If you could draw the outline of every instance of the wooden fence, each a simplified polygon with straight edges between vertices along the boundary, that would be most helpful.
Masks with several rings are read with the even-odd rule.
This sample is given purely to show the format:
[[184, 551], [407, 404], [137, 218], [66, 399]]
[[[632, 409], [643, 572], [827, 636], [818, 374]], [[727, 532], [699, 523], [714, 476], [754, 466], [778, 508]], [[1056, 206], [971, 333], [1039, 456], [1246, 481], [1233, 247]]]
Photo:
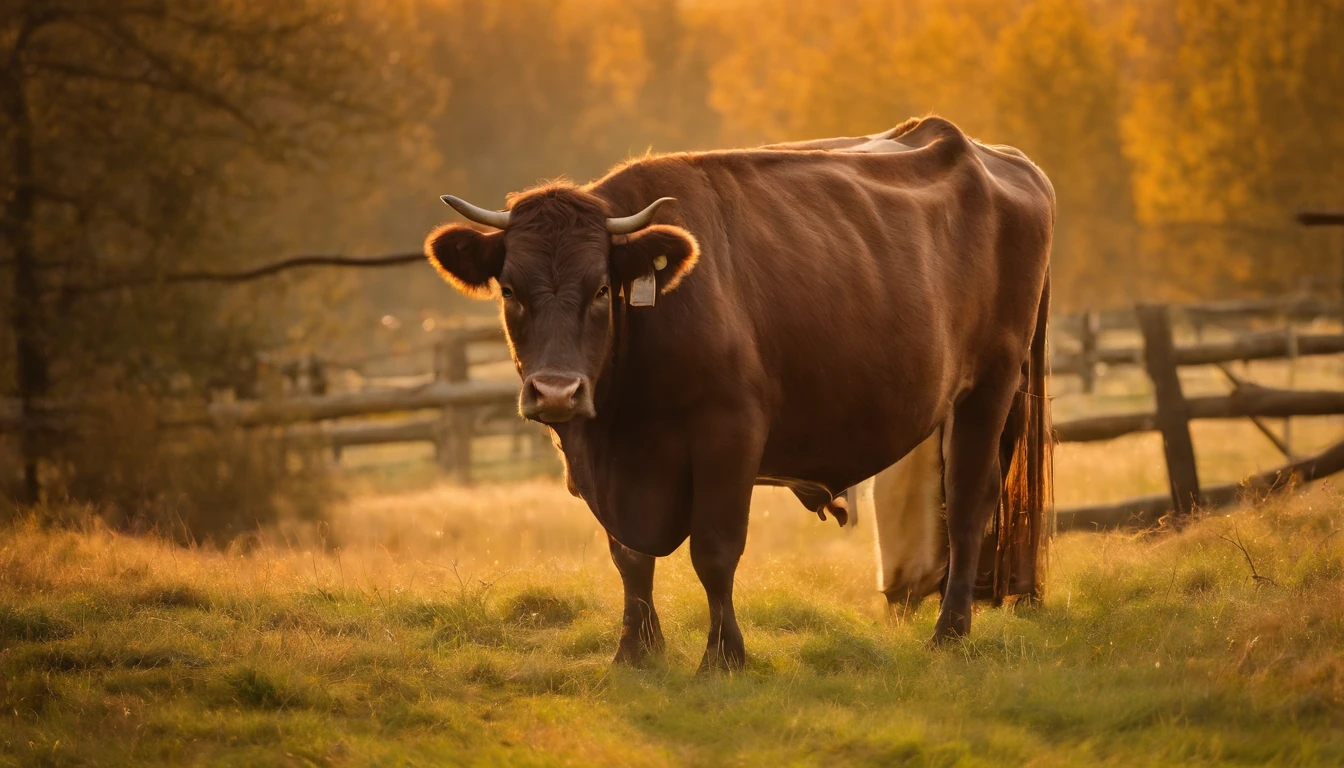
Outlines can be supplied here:
[[[1079, 418], [1054, 424], [1059, 442], [1101, 441], [1139, 432], [1161, 432], [1171, 493], [1056, 511], [1059, 530], [1151, 525], [1172, 509], [1178, 525], [1196, 508], [1232, 503], [1244, 492], [1266, 492], [1344, 470], [1344, 441], [1308, 459], [1296, 459], [1262, 419], [1344, 414], [1344, 390], [1308, 391], [1263, 387], [1238, 379], [1226, 365], [1236, 361], [1284, 359], [1344, 353], [1344, 333], [1299, 333], [1293, 323], [1340, 316], [1340, 305], [1307, 299], [1270, 299], [1168, 307], [1156, 306], [1064, 316], [1052, 323], [1052, 376], [1079, 376], [1084, 392], [1091, 392], [1102, 372], [1116, 366], [1141, 365], [1154, 385], [1155, 411]], [[311, 358], [286, 371], [288, 376], [308, 378], [307, 392], [275, 400], [223, 402], [170, 415], [166, 424], [176, 427], [246, 428], [283, 425], [286, 435], [321, 440], [337, 453], [351, 446], [414, 442], [433, 443], [440, 466], [460, 482], [472, 481], [474, 438], [493, 435], [513, 435], [515, 458], [526, 444], [532, 456], [549, 455], [549, 431], [516, 417], [517, 382], [473, 379], [470, 351], [476, 346], [496, 348], [477, 359], [501, 360], [502, 332], [494, 322], [442, 331], [432, 349], [433, 371], [418, 385], [329, 394], [325, 377], [336, 365]], [[1188, 423], [1193, 419], [1248, 418], [1291, 460], [1281, 468], [1249, 477], [1244, 484], [1200, 486]], [[1184, 397], [1177, 372], [1181, 366], [1219, 366], [1234, 387], [1227, 396]], [[1248, 332], [1227, 341], [1203, 341], [1203, 329], [1271, 319], [1287, 322], [1281, 330]], [[1102, 331], [1137, 331], [1142, 343], [1128, 346], [1101, 345]], [[1173, 333], [1173, 317], [1194, 328], [1195, 343], [1179, 344]], [[412, 414], [399, 420], [346, 421], [355, 417], [384, 417], [390, 414]]]
[[[1243, 483], [1201, 487], [1188, 423], [1195, 418], [1247, 418], [1291, 460], [1289, 447], [1267, 427], [1261, 418], [1344, 414], [1344, 390], [1308, 391], [1262, 387], [1239, 379], [1226, 365], [1236, 360], [1288, 358], [1344, 352], [1344, 338], [1336, 334], [1315, 334], [1306, 346], [1290, 327], [1283, 333], [1242, 338], [1229, 343], [1179, 346], [1174, 341], [1169, 307], [1141, 304], [1134, 313], [1143, 341], [1139, 356], [1154, 389], [1156, 412], [1080, 419], [1056, 424], [1057, 437], [1061, 442], [1103, 440], [1142, 431], [1160, 431], [1171, 493], [1055, 511], [1058, 530], [1149, 526], [1171, 510], [1173, 525], [1182, 526], [1197, 507], [1209, 508], [1234, 503], [1244, 494], [1272, 492], [1344, 470], [1344, 440], [1320, 453], [1247, 478]], [[1182, 391], [1177, 369], [1191, 365], [1216, 365], [1230, 381], [1234, 391], [1228, 396], [1186, 398]]]

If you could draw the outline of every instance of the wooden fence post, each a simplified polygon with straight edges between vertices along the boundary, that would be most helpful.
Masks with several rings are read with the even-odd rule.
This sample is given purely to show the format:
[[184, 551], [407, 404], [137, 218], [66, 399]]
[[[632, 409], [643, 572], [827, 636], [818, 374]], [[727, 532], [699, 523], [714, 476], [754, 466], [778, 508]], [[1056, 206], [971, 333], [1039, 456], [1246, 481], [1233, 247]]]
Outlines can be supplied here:
[[1082, 367], [1079, 372], [1082, 382], [1082, 390], [1084, 394], [1093, 394], [1097, 375], [1097, 353], [1101, 322], [1100, 314], [1093, 310], [1087, 310], [1082, 317], [1080, 333]]
[[523, 454], [524, 440], [525, 435], [523, 429], [523, 425], [514, 425], [514, 429], [510, 436], [510, 459], [514, 464], [518, 464], [521, 460]]
[[[1287, 335], [1287, 355], [1288, 359], [1287, 388], [1293, 390], [1296, 386], [1296, 372], [1299, 354], [1297, 339], [1297, 333], [1292, 318], [1288, 316]], [[1282, 431], [1284, 448], [1290, 460], [1294, 458], [1292, 416], [1286, 416], [1283, 421]]]
[[1189, 409], [1181, 389], [1176, 361], [1169, 309], [1164, 305], [1140, 305], [1135, 308], [1143, 338], [1145, 367], [1154, 387], [1156, 403], [1156, 423], [1162, 435], [1170, 487], [1178, 526], [1187, 521], [1195, 506], [1201, 503], [1200, 490], [1192, 440], [1189, 429]]
[[[436, 457], [441, 468], [464, 485], [472, 481], [472, 443], [475, 409], [467, 406], [449, 407], [443, 408], [436, 436]], [[467, 339], [465, 335], [449, 331], [444, 334], [434, 347], [434, 376], [436, 380], [452, 382], [464, 382], [468, 380]]]
[[307, 359], [307, 366], [308, 382], [307, 389], [308, 393], [317, 396], [322, 396], [329, 393], [329, 383], [326, 363], [322, 358], [311, 354]]
[[530, 457], [535, 465], [553, 455], [555, 451], [551, 429], [543, 425], [531, 424], [531, 437]]

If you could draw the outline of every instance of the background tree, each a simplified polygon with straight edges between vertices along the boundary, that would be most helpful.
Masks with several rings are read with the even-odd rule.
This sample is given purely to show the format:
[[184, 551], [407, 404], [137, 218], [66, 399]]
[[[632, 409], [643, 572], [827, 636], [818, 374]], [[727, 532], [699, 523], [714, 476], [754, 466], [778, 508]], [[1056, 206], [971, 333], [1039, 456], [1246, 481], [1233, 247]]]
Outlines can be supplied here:
[[[437, 196], [449, 191], [497, 207], [507, 193], [559, 175], [583, 181], [642, 153], [878, 132], [914, 115], [941, 114], [984, 142], [1017, 144], [1050, 174], [1059, 196], [1054, 301], [1062, 310], [1146, 300], [1209, 298], [1343, 285], [1337, 236], [1302, 234], [1290, 221], [1296, 209], [1344, 206], [1344, 49], [1332, 39], [1344, 25], [1344, 0], [1297, 3], [1262, 0], [807, 0], [784, 4], [754, 0], [302, 0], [277, 5], [247, 0], [13, 0], [0, 8], [0, 372], [24, 423], [33, 424], [41, 403], [85, 403], [77, 430], [0, 435], [0, 468], [25, 500], [39, 490], [142, 507], [137, 498], [222, 498], [230, 509], [269, 509], [284, 472], [255, 470], [256, 495], [234, 499], [244, 459], [206, 460], [173, 477], [175, 451], [207, 456], [250, 450], [151, 430], [162, 402], [203, 402], [213, 383], [245, 392], [261, 359], [314, 353], [333, 359], [426, 345], [438, 319], [492, 308], [460, 299], [425, 269], [297, 272], [245, 287], [155, 285], [112, 291], [108, 284], [194, 269], [250, 265], [297, 253], [414, 253], [426, 231], [449, 216]], [[115, 462], [118, 439], [150, 457]], [[0, 427], [17, 424], [2, 402]]]
[[7, 301], [14, 387], [23, 423], [20, 498], [35, 501], [45, 472], [55, 485], [79, 486], [79, 471], [67, 455], [82, 442], [56, 439], [51, 431], [34, 429], [41, 402], [75, 399], [88, 405], [102, 397], [162, 397], [190, 380], [204, 381], [244, 354], [257, 323], [220, 314], [221, 296], [200, 289], [105, 292], [97, 289], [108, 279], [130, 273], [147, 277], [191, 263], [218, 265], [239, 261], [247, 251], [248, 223], [235, 215], [268, 196], [265, 184], [276, 167], [294, 169], [335, 152], [347, 136], [384, 128], [391, 120], [366, 42], [379, 27], [352, 2], [313, 0], [274, 8], [261, 4], [207, 0], [27, 0], [0, 11], [0, 96], [5, 119], [0, 138], [0, 197], [5, 203], [0, 225], [11, 281]]
[[1119, 135], [1122, 110], [1121, 85], [1102, 30], [1094, 23], [1083, 0], [1036, 0], [1000, 33], [995, 47], [994, 80], [991, 103], [996, 120], [995, 141], [1010, 144], [1026, 152], [1052, 179], [1057, 195], [1057, 226], [1052, 258], [1052, 278], [1061, 306], [1101, 306], [1115, 291], [1115, 284], [1093, 279], [1096, 265], [1123, 263], [1133, 254], [1134, 228], [1130, 170]]
[[1308, 3], [1211, 1], [1152, 4], [1147, 10], [1143, 32], [1153, 43], [1135, 87], [1133, 105], [1125, 120], [1126, 147], [1134, 160], [1134, 184], [1138, 215], [1146, 230], [1143, 252], [1148, 262], [1165, 265], [1156, 278], [1220, 292], [1290, 289], [1313, 274], [1339, 276], [1338, 255], [1304, 241], [1290, 223], [1291, 213], [1305, 207], [1338, 207], [1344, 197], [1344, 55], [1337, 38], [1344, 25], [1344, 4], [1336, 0]]

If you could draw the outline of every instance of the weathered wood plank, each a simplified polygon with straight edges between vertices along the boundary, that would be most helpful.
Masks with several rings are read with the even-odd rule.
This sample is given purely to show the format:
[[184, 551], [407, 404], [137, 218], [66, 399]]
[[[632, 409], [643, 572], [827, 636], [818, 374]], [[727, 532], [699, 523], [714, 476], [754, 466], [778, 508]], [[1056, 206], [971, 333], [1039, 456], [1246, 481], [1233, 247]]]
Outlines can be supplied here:
[[[1253, 360], [1289, 358], [1293, 342], [1281, 330], [1267, 333], [1245, 336], [1231, 341], [1178, 347], [1175, 354], [1176, 363], [1181, 366], [1198, 365], [1209, 365], [1240, 360]], [[1344, 334], [1298, 334], [1295, 339], [1297, 356], [1312, 356], [1344, 353]]]
[[1189, 429], [1189, 409], [1182, 392], [1177, 370], [1176, 351], [1173, 344], [1169, 309], [1159, 305], [1140, 305], [1136, 309], [1144, 344], [1145, 368], [1153, 384], [1156, 402], [1156, 423], [1162, 435], [1172, 499], [1178, 517], [1187, 518], [1200, 502], [1200, 490], [1192, 440]]
[[[1247, 299], [1219, 300], [1178, 305], [1170, 307], [1177, 317], [1195, 323], [1211, 324], [1260, 318], [1279, 318], [1298, 321], [1307, 321], [1323, 317], [1344, 317], [1344, 303], [1298, 294]], [[1101, 330], [1137, 330], [1137, 317], [1131, 308], [1113, 308], [1098, 312]], [[1051, 327], [1077, 337], [1083, 325], [1085, 313], [1075, 313], [1052, 318]]]
[[[398, 421], [327, 422], [310, 425], [306, 424], [289, 427], [284, 430], [283, 436], [288, 439], [317, 441], [335, 448], [396, 443], [432, 442], [436, 441], [439, 416], [421, 417]], [[516, 418], [508, 419], [501, 418], [478, 421], [472, 434], [476, 437], [519, 435], [529, 435], [536, 426]]]
[[1057, 442], [1093, 442], [1111, 440], [1128, 434], [1158, 430], [1155, 413], [1125, 413], [1119, 414], [1082, 418], [1068, 421], [1056, 422], [1053, 425]]
[[[1175, 347], [1175, 361], [1178, 366], [1207, 365], [1245, 360], [1285, 359], [1291, 357], [1290, 341], [1282, 331], [1250, 335], [1232, 341], [1179, 346]], [[1297, 356], [1312, 356], [1344, 354], [1344, 334], [1297, 334]], [[1143, 351], [1135, 347], [1104, 347], [1096, 350], [1095, 361], [1110, 366], [1138, 364], [1143, 363]], [[1085, 367], [1080, 355], [1058, 354], [1052, 356], [1051, 375], [1077, 375]]]
[[[1228, 395], [1188, 398], [1187, 403], [1191, 419], [1233, 419], [1253, 416], [1266, 417], [1344, 415], [1344, 391], [1297, 391], [1265, 387], [1243, 382], [1240, 389]], [[1156, 414], [1150, 412], [1117, 414], [1054, 422], [1057, 442], [1087, 442], [1109, 440], [1129, 434], [1157, 430]], [[437, 419], [413, 418], [402, 422], [370, 424], [366, 423], [321, 425], [321, 433], [331, 436], [332, 441], [344, 445], [357, 445], [387, 442], [413, 442], [433, 439], [431, 426]], [[506, 423], [515, 406], [516, 390], [505, 392], [497, 401], [484, 406], [487, 425], [483, 427], [478, 416], [475, 434], [494, 434], [500, 430], [487, 426], [497, 421]], [[350, 412], [349, 416], [367, 415]]]
[[[1268, 471], [1249, 476], [1243, 482], [1220, 484], [1203, 488], [1203, 508], [1212, 509], [1232, 505], [1247, 497], [1267, 496], [1344, 471], [1344, 440], [1318, 454]], [[1057, 531], [1150, 527], [1156, 524], [1161, 517], [1172, 510], [1171, 498], [1165, 493], [1131, 499], [1116, 503], [1092, 505], [1056, 510], [1055, 517]]]
[[[1228, 395], [1187, 398], [1186, 402], [1191, 419], [1344, 415], [1344, 391], [1298, 391], [1265, 387], [1244, 383], [1239, 389]], [[1056, 422], [1054, 426], [1058, 442], [1087, 442], [1107, 440], [1137, 432], [1157, 430], [1156, 413], [1147, 412], [1108, 415]]]
[[364, 422], [350, 423], [334, 422], [290, 428], [285, 433], [287, 437], [319, 440], [337, 449], [356, 446], [434, 441], [438, 417], [431, 417], [392, 422]]
[[[434, 432], [436, 457], [440, 467], [462, 484], [470, 484], [472, 477], [472, 440], [475, 423], [474, 407], [470, 405], [454, 404], [443, 408]], [[446, 332], [435, 348], [434, 363], [435, 380], [452, 383], [464, 383], [469, 380], [470, 368], [467, 351], [473, 329], [463, 328]]]
[[1082, 390], [1086, 395], [1094, 392], [1097, 375], [1097, 357], [1101, 328], [1101, 315], [1094, 311], [1087, 311], [1083, 315], [1079, 338], [1081, 347], [1080, 358], [1080, 368], [1078, 372], [1082, 380]]
[[1298, 223], [1304, 226], [1344, 226], [1344, 211], [1302, 211], [1295, 216]]
[[479, 381], [457, 382], [436, 381], [420, 387], [369, 391], [319, 397], [298, 397], [275, 401], [215, 403], [203, 411], [188, 412], [164, 419], [167, 426], [250, 426], [273, 425], [439, 408], [458, 405], [498, 405], [516, 398], [518, 385], [511, 381]]

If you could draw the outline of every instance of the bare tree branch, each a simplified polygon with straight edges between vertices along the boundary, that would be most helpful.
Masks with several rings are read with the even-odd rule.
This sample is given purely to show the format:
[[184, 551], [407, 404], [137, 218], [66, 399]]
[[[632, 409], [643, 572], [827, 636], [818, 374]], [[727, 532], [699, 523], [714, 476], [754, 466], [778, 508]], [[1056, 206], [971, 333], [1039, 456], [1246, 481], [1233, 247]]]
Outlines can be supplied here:
[[183, 92], [174, 83], [158, 80], [149, 73], [145, 75], [134, 75], [93, 69], [65, 62], [39, 60], [31, 63], [37, 70], [57, 73], [76, 78], [93, 80], [104, 82], [152, 88], [180, 93]]
[[302, 255], [239, 271], [197, 271], [174, 273], [156, 277], [131, 278], [94, 285], [68, 288], [69, 293], [80, 294], [92, 294], [137, 287], [199, 283], [241, 283], [275, 275], [282, 272], [298, 268], [319, 267], [379, 268], [400, 266], [420, 262], [426, 259], [422, 252], [392, 254], [373, 257], [355, 257], [336, 255]]
[[89, 24], [81, 18], [73, 22], [78, 27], [105, 40], [114, 45], [138, 53], [147, 64], [166, 78], [166, 82], [183, 94], [190, 96], [204, 104], [220, 110], [254, 133], [262, 133], [261, 127], [238, 106], [218, 91], [212, 90], [195, 81], [186, 73], [180, 71], [169, 58], [154, 49], [119, 23], [108, 18], [104, 25]]

